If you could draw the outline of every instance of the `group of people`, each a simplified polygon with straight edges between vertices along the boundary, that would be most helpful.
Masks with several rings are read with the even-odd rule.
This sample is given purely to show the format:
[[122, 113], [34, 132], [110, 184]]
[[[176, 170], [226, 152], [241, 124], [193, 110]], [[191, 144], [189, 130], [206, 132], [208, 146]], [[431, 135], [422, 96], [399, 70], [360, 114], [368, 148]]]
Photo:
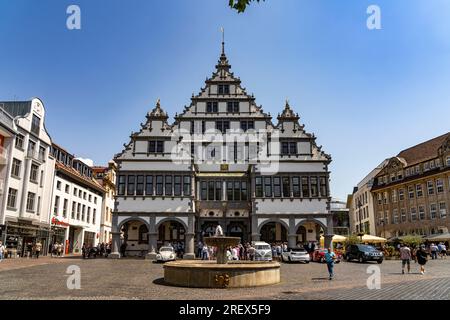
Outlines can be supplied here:
[[100, 256], [107, 258], [110, 253], [111, 253], [111, 243], [107, 243], [103, 242], [102, 243], [98, 243], [97, 246], [90, 246], [85, 243], [83, 243], [82, 250], [82, 254], [83, 258], [90, 258], [91, 256], [95, 257]]
[[[255, 248], [248, 242], [244, 244], [240, 243], [237, 245], [228, 247], [226, 252], [228, 260], [255, 260]], [[201, 241], [197, 242], [197, 248], [196, 257], [203, 260], [212, 260], [216, 259], [217, 247], [209, 246]]]
[[438, 258], [439, 255], [441, 258], [442, 259], [446, 258], [447, 254], [447, 246], [442, 242], [440, 242], [437, 246], [435, 243], [431, 243], [429, 249], [431, 257], [433, 260]]
[[64, 253], [64, 245], [61, 243], [56, 242], [50, 245], [50, 249], [51, 257], [61, 257]]

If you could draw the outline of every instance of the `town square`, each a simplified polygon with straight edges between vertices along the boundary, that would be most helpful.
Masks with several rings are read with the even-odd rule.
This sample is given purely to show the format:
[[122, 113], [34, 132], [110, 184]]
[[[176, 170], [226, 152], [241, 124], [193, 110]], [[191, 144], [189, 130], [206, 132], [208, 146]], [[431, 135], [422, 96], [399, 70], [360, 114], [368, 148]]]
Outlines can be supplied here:
[[[187, 1], [137, 1], [130, 5], [116, 0], [108, 1], [108, 20], [99, 1], [72, 3], [1, 3], [0, 42], [10, 49], [0, 55], [0, 68], [6, 76], [0, 82], [0, 300], [269, 300], [273, 301], [388, 300], [450, 300], [450, 116], [448, 82], [450, 78], [449, 5], [440, 1], [430, 4], [417, 0], [411, 6], [417, 19], [411, 22], [400, 4], [389, 2], [349, 4], [287, 0], [203, 0], [190, 7]], [[232, 313], [271, 313], [262, 305], [233, 307]], [[212, 316], [214, 309], [185, 306], [179, 313]], [[30, 29], [16, 21], [44, 17], [39, 28]]]

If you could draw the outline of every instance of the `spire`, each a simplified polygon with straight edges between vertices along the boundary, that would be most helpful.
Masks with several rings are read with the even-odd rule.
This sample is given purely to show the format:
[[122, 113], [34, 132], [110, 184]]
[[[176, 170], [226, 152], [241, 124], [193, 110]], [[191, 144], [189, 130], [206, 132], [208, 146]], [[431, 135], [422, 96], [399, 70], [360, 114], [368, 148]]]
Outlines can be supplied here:
[[220, 70], [224, 70], [228, 72], [231, 67], [231, 66], [228, 61], [225, 52], [225, 48], [224, 33], [224, 29], [225, 28], [221, 27], [222, 37], [222, 49], [220, 57], [217, 65], [216, 66], [217, 69]]

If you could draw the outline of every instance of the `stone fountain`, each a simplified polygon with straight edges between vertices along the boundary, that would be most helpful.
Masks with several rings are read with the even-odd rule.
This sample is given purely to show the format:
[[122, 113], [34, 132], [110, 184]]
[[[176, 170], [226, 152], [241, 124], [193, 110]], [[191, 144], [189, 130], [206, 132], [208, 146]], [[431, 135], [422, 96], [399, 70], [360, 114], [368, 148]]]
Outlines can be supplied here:
[[182, 260], [166, 263], [164, 266], [164, 279], [167, 284], [186, 287], [215, 288], [251, 287], [275, 284], [280, 282], [280, 265], [278, 262], [254, 261], [228, 261], [226, 253], [227, 248], [238, 245], [241, 240], [239, 237], [227, 237], [220, 235], [204, 238], [206, 245], [217, 247], [217, 261], [197, 260]]

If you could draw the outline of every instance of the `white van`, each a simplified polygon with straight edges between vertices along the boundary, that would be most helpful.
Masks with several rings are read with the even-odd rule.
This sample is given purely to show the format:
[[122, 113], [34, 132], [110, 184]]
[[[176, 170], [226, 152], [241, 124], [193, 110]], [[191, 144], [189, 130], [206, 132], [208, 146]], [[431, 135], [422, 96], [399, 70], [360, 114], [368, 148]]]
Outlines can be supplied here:
[[270, 244], [260, 241], [254, 241], [256, 242], [252, 242], [252, 245], [255, 249], [255, 260], [258, 261], [272, 261], [272, 252]]

